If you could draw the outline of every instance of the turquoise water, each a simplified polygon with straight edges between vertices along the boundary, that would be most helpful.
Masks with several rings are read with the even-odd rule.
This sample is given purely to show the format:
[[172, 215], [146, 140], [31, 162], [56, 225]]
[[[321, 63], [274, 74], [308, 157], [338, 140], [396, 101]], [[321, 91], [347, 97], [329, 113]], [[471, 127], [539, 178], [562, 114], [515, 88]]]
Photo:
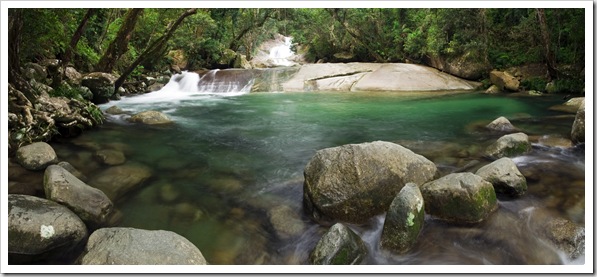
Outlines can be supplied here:
[[[315, 224], [302, 212], [302, 187], [304, 166], [318, 149], [346, 144], [382, 140], [400, 143], [427, 157], [446, 170], [480, 159], [480, 151], [497, 137], [481, 131], [477, 128], [502, 115], [531, 135], [568, 135], [573, 119], [546, 108], [563, 101], [556, 98], [518, 98], [472, 93], [341, 93], [262, 93], [231, 96], [203, 95], [156, 100], [108, 103], [103, 109], [115, 104], [131, 113], [150, 109], [166, 112], [176, 123], [166, 126], [143, 126], [129, 123], [113, 115], [100, 130], [86, 132], [80, 140], [90, 140], [100, 145], [120, 143], [129, 162], [140, 162], [152, 168], [153, 175], [143, 186], [115, 204], [123, 215], [119, 225], [138, 228], [171, 230], [185, 237], [195, 244], [211, 264], [306, 264], [309, 253], [327, 227]], [[516, 251], [537, 252], [538, 243], [524, 242], [527, 237], [517, 237], [511, 240], [528, 249], [488, 255], [478, 255], [488, 250], [476, 244], [462, 243], [457, 247], [449, 240], [462, 241], [462, 228], [443, 225], [429, 219], [423, 234], [427, 236], [413, 253], [405, 256], [384, 256], [375, 247], [383, 220], [382, 214], [368, 224], [352, 227], [366, 240], [372, 252], [366, 264], [468, 264], [557, 263], [562, 261], [549, 255], [543, 260], [511, 258]], [[584, 198], [584, 155], [557, 154], [553, 159], [566, 164], [574, 164], [569, 175], [529, 183], [529, 194], [518, 200], [501, 199], [500, 218], [530, 207], [537, 207], [584, 224], [584, 204], [581, 212], [571, 213], [567, 198]], [[576, 190], [562, 188], [546, 194], [539, 187], [562, 181], [576, 181]], [[284, 215], [292, 224], [282, 225], [274, 220], [275, 209], [286, 206]], [[102, 165], [82, 170], [89, 176], [100, 170]], [[519, 160], [521, 164], [532, 164], [533, 156]], [[486, 246], [505, 243], [500, 240], [487, 240]], [[80, 160], [71, 160], [77, 168], [87, 166]], [[554, 205], [543, 201], [554, 197], [560, 200]], [[58, 151], [67, 151], [68, 146], [58, 145]], [[437, 247], [448, 240], [450, 247]], [[476, 226], [473, 230], [497, 228]]]

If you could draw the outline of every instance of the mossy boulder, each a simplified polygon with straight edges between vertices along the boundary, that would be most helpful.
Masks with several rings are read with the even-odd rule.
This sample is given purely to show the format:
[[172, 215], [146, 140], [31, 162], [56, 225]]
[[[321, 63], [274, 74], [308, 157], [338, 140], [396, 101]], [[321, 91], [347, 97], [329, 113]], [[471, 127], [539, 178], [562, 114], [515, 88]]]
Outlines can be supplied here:
[[128, 119], [131, 122], [141, 123], [149, 125], [155, 125], [168, 124], [172, 123], [172, 120], [166, 115], [158, 111], [146, 111], [135, 114]]
[[415, 243], [423, 226], [425, 213], [423, 197], [418, 186], [413, 183], [408, 183], [402, 189], [392, 202], [386, 215], [380, 242], [382, 248], [388, 249], [394, 252], [401, 253], [405, 253], [409, 251]]
[[28, 195], [8, 194], [8, 217], [7, 221], [8, 237], [8, 248], [9, 264], [29, 264], [34, 262], [58, 260], [68, 255], [87, 235], [87, 228], [81, 219], [74, 213], [66, 207], [52, 201]]
[[93, 102], [97, 104], [107, 103], [111, 99], [115, 93], [114, 85], [117, 78], [113, 75], [108, 73], [100, 72], [93, 72], [84, 76], [81, 80], [81, 85], [89, 88], [93, 94]]
[[366, 256], [368, 252], [366, 246], [360, 237], [349, 228], [341, 223], [336, 223], [324, 234], [317, 244], [315, 248], [311, 253], [309, 259], [310, 263], [316, 265], [349, 265], [360, 264]]
[[485, 154], [487, 156], [497, 159], [504, 157], [512, 157], [524, 154], [529, 152], [532, 148], [531, 144], [527, 135], [521, 132], [517, 133], [505, 135], [499, 138], [496, 142], [492, 144], [486, 149]]
[[526, 179], [518, 169], [515, 163], [510, 158], [504, 157], [493, 162], [478, 169], [475, 174], [480, 176], [485, 180], [489, 182], [493, 185], [496, 192], [507, 194], [514, 196], [522, 196], [527, 190], [527, 184]]
[[572, 127], [571, 136], [573, 142], [576, 143], [581, 143], [585, 141], [585, 103], [584, 99], [583, 99], [579, 107]]
[[467, 223], [476, 223], [485, 220], [490, 214], [496, 210], [498, 206], [495, 191], [492, 184], [484, 180], [479, 176], [469, 172], [463, 173], [453, 173], [436, 180], [426, 183], [421, 186], [421, 192], [423, 196], [425, 205], [425, 209], [427, 213], [440, 219], [450, 222], [466, 224]]
[[370, 143], [352, 144], [319, 150], [309, 162], [305, 168], [304, 174], [305, 178], [303, 193], [306, 212], [319, 221], [331, 221], [335, 219], [355, 223], [362, 223], [375, 215], [386, 211], [394, 198], [406, 183], [412, 182], [418, 184], [422, 184], [433, 179], [437, 171], [435, 164], [427, 159], [398, 144], [380, 141]]

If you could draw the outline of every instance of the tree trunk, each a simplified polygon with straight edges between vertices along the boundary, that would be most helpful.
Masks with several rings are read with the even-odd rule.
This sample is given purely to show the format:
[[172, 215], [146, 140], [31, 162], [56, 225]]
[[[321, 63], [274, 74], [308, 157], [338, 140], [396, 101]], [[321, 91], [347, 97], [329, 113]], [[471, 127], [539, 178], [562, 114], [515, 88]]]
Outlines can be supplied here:
[[544, 46], [544, 54], [546, 62], [550, 79], [557, 79], [558, 75], [558, 72], [556, 68], [556, 64], [554, 51], [551, 47], [551, 40], [548, 27], [544, 9], [537, 8], [536, 10], [537, 14], [538, 22], [541, 30], [542, 42]]
[[135, 27], [137, 20], [142, 13], [144, 9], [130, 9], [126, 14], [122, 25], [117, 34], [115, 38], [110, 44], [108, 48], [98, 63], [95, 69], [96, 71], [105, 72], [111, 72], [119, 58], [128, 51], [128, 43], [131, 37], [133, 31]]
[[116, 92], [124, 82], [130, 73], [132, 73], [137, 66], [146, 60], [155, 55], [159, 53], [164, 51], [168, 41], [185, 18], [189, 16], [197, 13], [197, 9], [193, 8], [186, 11], [173, 23], [168, 25], [169, 27], [164, 34], [154, 41], [148, 48], [143, 51], [131, 65], [127, 68], [115, 82], [115, 90]]
[[25, 79], [21, 76], [20, 69], [20, 47], [22, 36], [23, 20], [22, 9], [9, 9], [8, 24], [8, 39], [11, 43], [8, 43], [8, 80], [17, 90], [21, 91], [26, 98], [30, 101], [32, 105], [35, 105], [37, 101], [37, 95], [35, 94], [33, 89]]
[[259, 20], [256, 24], [247, 26], [238, 33], [235, 37], [230, 44], [228, 48], [236, 52], [241, 44], [241, 40], [245, 35], [246, 33], [255, 28], [258, 28], [263, 26], [267, 20], [267, 19], [271, 17], [273, 13], [273, 9], [265, 9], [265, 13], [263, 17], [259, 19]]
[[63, 59], [62, 62], [63, 67], [66, 67], [70, 61], [72, 57], [72, 53], [75, 51], [76, 47], [77, 44], [80, 39], [87, 24], [87, 23], [91, 16], [97, 12], [97, 9], [88, 9], [87, 13], [84, 16], [75, 32], [72, 37]]

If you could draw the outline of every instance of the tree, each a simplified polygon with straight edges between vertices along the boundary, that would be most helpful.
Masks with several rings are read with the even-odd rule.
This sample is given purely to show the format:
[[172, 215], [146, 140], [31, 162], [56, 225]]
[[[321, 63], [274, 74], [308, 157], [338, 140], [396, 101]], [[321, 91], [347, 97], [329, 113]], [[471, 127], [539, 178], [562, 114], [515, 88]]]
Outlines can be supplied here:
[[77, 44], [83, 34], [83, 33], [88, 21], [91, 17], [93, 15], [97, 12], [97, 9], [88, 9], [88, 10], [81, 21], [77, 29], [73, 35], [69, 44], [69, 47], [67, 48], [63, 58], [62, 63], [65, 66], [69, 63], [72, 57], [73, 53], [76, 49]]
[[127, 11], [124, 21], [115, 38], [110, 44], [108, 48], [96, 66], [95, 70], [103, 72], [111, 72], [119, 58], [128, 50], [128, 44], [130, 40], [138, 18], [143, 13], [143, 9], [137, 9], [131, 9]]
[[551, 40], [544, 9], [538, 7], [536, 10], [537, 15], [537, 19], [540, 27], [542, 39], [542, 43], [544, 47], [544, 56], [550, 78], [553, 79], [557, 79], [558, 73], [556, 66], [555, 55], [553, 50], [551, 46]]
[[8, 77], [10, 83], [18, 90], [22, 92], [29, 102], [33, 105], [37, 102], [36, 97], [29, 83], [24, 80], [20, 73], [20, 49], [22, 36], [23, 22], [23, 9], [9, 9], [8, 28], [9, 33], [8, 38], [10, 42], [8, 46], [8, 52], [9, 60], [8, 64], [9, 68]]
[[123, 84], [126, 79], [133, 71], [137, 66], [147, 59], [156, 55], [163, 54], [168, 41], [185, 18], [189, 16], [197, 13], [197, 9], [193, 8], [188, 10], [181, 14], [177, 20], [169, 25], [165, 33], [154, 41], [147, 49], [140, 54], [137, 58], [121, 75], [115, 82], [115, 91]]

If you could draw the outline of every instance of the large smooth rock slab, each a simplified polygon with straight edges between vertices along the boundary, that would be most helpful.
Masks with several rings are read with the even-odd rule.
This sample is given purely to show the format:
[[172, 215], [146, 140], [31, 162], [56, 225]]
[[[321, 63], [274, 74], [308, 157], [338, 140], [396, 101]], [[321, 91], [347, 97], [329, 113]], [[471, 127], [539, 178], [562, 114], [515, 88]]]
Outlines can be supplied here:
[[496, 210], [498, 206], [495, 192], [492, 184], [484, 180], [479, 176], [469, 172], [463, 173], [453, 173], [436, 180], [426, 183], [421, 186], [421, 190], [425, 203], [425, 209], [427, 213], [443, 220], [456, 223], [476, 223], [485, 220], [490, 214]]
[[326, 63], [324, 64], [306, 64], [301, 66], [298, 72], [297, 72], [288, 80], [282, 84], [283, 91], [290, 92], [302, 92], [309, 88], [309, 83], [315, 81], [319, 81], [323, 82], [324, 79], [330, 78], [343, 77], [366, 72], [371, 72], [381, 67], [381, 64], [367, 63]]
[[361, 263], [368, 253], [366, 246], [360, 237], [349, 228], [341, 223], [336, 223], [323, 235], [310, 255], [309, 259], [311, 264], [318, 265], [352, 265]]
[[58, 159], [56, 154], [53, 148], [48, 144], [44, 142], [36, 142], [19, 148], [16, 153], [16, 160], [20, 165], [29, 170], [44, 170], [48, 165], [57, 163]]
[[6, 229], [8, 227], [8, 245], [9, 263], [29, 263], [36, 260], [47, 259], [57, 259], [67, 254], [75, 248], [87, 235], [87, 228], [81, 219], [68, 208], [50, 200], [26, 195], [8, 194], [8, 216]]
[[97, 230], [91, 234], [88, 241], [83, 254], [80, 259], [81, 265], [205, 265], [207, 262], [198, 248], [185, 238], [171, 231], [157, 230], [146, 230], [130, 228], [103, 228]]
[[426, 91], [449, 90], [474, 90], [477, 86], [467, 81], [445, 73], [433, 68], [425, 66], [412, 64], [385, 64], [373, 72], [366, 75], [359, 80], [352, 88], [353, 91]]
[[113, 211], [113, 205], [109, 198], [100, 190], [89, 186], [77, 178], [68, 171], [62, 167], [57, 165], [51, 165], [45, 170], [44, 183], [44, 190], [47, 198], [63, 205], [69, 208], [85, 222], [94, 228], [104, 225]]
[[424, 223], [424, 216], [425, 214], [423, 197], [418, 186], [413, 183], [409, 183], [404, 186], [400, 192], [392, 202], [387, 212], [380, 241], [381, 247], [399, 253], [406, 253], [414, 246], [421, 231]]
[[360, 223], [379, 213], [386, 211], [395, 196], [406, 183], [412, 182], [418, 184], [422, 184], [433, 179], [437, 171], [435, 164], [424, 157], [413, 152], [397, 144], [383, 141], [370, 142], [372, 143], [352, 144], [318, 150], [306, 166], [304, 172], [305, 179], [303, 191], [305, 211], [319, 221], [341, 220], [349, 222]]

